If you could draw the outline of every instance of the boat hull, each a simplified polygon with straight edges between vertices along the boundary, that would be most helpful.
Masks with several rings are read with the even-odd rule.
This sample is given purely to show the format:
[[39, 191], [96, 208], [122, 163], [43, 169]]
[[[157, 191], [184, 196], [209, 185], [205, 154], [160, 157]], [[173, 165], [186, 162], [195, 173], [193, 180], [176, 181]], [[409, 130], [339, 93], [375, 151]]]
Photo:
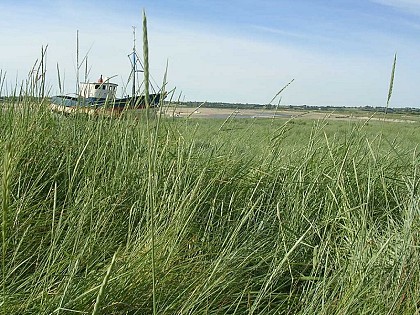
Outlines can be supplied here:
[[[53, 96], [51, 99], [51, 104], [50, 106], [53, 111], [71, 114], [72, 113], [83, 113], [91, 115], [104, 113], [111, 114], [113, 113], [118, 114], [125, 110], [134, 109], [141, 109], [146, 108], [145, 96], [143, 94], [142, 96], [130, 97], [111, 100], [108, 99], [88, 97], [90, 98], [63, 96]], [[162, 94], [158, 93], [149, 95], [149, 107], [157, 107], [162, 98]]]

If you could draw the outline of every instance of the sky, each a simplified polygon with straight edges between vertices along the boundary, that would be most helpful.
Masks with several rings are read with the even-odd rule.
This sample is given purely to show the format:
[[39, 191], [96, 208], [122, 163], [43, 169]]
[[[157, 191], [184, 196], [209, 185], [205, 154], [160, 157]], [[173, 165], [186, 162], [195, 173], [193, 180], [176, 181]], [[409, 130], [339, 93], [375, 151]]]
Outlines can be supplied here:
[[147, 14], [150, 63], [150, 70], [156, 86], [161, 86], [167, 66], [168, 89], [175, 89], [174, 97], [187, 101], [196, 101], [267, 104], [289, 81], [294, 80], [273, 103], [287, 105], [386, 106], [394, 54], [398, 54], [391, 107], [420, 107], [420, 0], [177, 0], [104, 0], [76, 1], [50, 0], [0, 0], [0, 68], [6, 75], [6, 82], [1, 92], [5, 94], [26, 79], [35, 62], [41, 56], [41, 47], [47, 46], [47, 84], [51, 95], [59, 94], [58, 67], [65, 93], [74, 93], [76, 89], [76, 34], [79, 33], [79, 58], [88, 57], [88, 81], [94, 81], [101, 75], [113, 77], [112, 81], [120, 85], [119, 94], [123, 93], [130, 71], [130, 62], [128, 58], [133, 46], [133, 25], [136, 29], [137, 49], [142, 52], [142, 10]]

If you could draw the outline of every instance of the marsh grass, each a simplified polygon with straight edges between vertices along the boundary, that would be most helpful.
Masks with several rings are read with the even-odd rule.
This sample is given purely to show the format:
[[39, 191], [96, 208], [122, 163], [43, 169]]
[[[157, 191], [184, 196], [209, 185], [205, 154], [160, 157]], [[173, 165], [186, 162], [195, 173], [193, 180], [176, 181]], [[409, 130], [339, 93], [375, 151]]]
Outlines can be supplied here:
[[4, 132], [0, 135], [4, 166], [2, 171], [3, 245], [2, 300], [8, 314], [91, 312], [114, 314], [175, 313], [240, 314], [276, 314], [417, 313], [419, 306], [419, 238], [418, 151], [413, 145], [416, 126], [377, 122], [362, 124], [348, 122], [264, 120], [167, 120], [163, 117], [125, 116], [117, 118], [73, 116], [64, 117], [50, 113], [41, 103], [23, 111], [5, 110], [1, 111], [0, 126]]
[[397, 60], [397, 55], [395, 52], [393, 63], [391, 74], [389, 87], [388, 91], [388, 95], [386, 105], [385, 114], [387, 113], [389, 106], [390, 100], [392, 95], [394, 83], [396, 66]]

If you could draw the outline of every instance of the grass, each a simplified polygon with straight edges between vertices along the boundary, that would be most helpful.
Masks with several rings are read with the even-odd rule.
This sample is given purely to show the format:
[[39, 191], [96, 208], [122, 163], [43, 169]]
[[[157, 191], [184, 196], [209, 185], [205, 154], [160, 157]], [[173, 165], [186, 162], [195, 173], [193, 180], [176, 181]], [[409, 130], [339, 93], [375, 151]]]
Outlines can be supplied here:
[[2, 297], [3, 312], [10, 314], [90, 313], [103, 314], [146, 314], [155, 312], [161, 314], [415, 314], [420, 309], [419, 230], [419, 165], [417, 124], [386, 123], [379, 121], [367, 123], [314, 120], [273, 120], [151, 119], [146, 123], [145, 117], [124, 117], [113, 119], [102, 117], [58, 116], [45, 109], [45, 104], [25, 104], [25, 108], [12, 110], [12, 104], [4, 103], [0, 116], [0, 145], [5, 162], [2, 171], [3, 254]]

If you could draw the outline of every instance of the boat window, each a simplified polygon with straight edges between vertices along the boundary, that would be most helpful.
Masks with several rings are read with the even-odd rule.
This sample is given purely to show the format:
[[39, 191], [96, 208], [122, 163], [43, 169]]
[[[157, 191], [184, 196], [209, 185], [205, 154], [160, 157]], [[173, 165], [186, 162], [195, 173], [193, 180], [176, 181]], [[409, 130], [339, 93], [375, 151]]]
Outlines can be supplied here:
[[105, 86], [102, 86], [102, 89], [105, 90]]
[[95, 89], [99, 89], [100, 85], [95, 85]]

